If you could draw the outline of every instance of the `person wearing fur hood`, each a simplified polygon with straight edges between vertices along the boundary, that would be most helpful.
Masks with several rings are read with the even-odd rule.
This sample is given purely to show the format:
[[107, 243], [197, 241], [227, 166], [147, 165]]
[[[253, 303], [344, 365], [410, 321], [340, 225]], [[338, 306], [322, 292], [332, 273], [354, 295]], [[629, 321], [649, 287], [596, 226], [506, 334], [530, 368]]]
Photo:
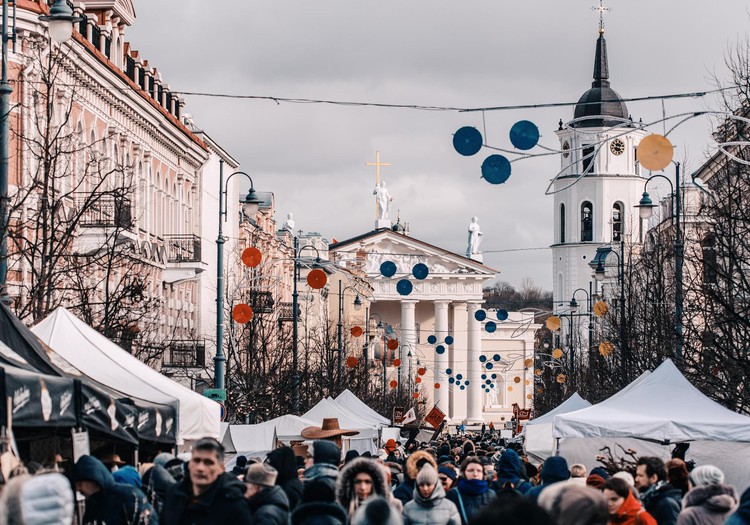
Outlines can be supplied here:
[[405, 505], [403, 511], [404, 525], [461, 525], [461, 519], [457, 508], [454, 503], [445, 498], [445, 492], [434, 469], [429, 463], [425, 463], [416, 478], [416, 486], [413, 493], [413, 499]]
[[724, 484], [724, 474], [720, 469], [712, 465], [702, 465], [697, 467], [690, 473], [689, 478], [691, 489], [683, 499], [683, 508], [677, 519], [677, 525], [721, 525], [738, 506], [739, 497], [734, 487]]
[[403, 507], [398, 500], [394, 500], [388, 492], [387, 476], [384, 468], [374, 460], [360, 457], [349, 462], [340, 472], [336, 485], [336, 500], [348, 513], [351, 519], [358, 508], [366, 499], [376, 496], [384, 498], [390, 502], [400, 514]]
[[415, 486], [415, 480], [420, 470], [425, 463], [430, 463], [436, 472], [439, 467], [432, 455], [424, 451], [416, 451], [409, 456], [406, 462], [405, 475], [405, 479], [393, 492], [393, 496], [397, 499], [404, 505], [412, 499]]

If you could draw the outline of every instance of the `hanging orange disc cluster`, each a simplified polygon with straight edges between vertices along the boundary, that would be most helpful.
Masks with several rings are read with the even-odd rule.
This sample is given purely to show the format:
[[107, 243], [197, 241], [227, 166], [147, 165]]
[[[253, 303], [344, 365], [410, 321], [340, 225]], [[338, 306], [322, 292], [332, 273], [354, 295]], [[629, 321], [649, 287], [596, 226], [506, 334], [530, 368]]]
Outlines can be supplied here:
[[389, 339], [387, 342], [387, 348], [391, 350], [395, 350], [398, 348], [399, 344], [397, 339]]
[[420, 376], [422, 376], [426, 374], [426, 369], [422, 367], [421, 367], [417, 370], [417, 374]]
[[249, 305], [245, 304], [238, 304], [233, 307], [232, 312], [232, 317], [237, 323], [241, 324], [245, 324], [249, 322], [253, 317], [254, 313], [252, 309]]
[[551, 331], [556, 331], [560, 329], [561, 323], [560, 317], [556, 316], [550, 316], [546, 321], [546, 327]]
[[393, 366], [397, 367], [401, 366], [401, 359], [397, 358], [393, 360]]
[[389, 384], [391, 388], [396, 388], [398, 386], [398, 382], [395, 380], [391, 380]]
[[351, 335], [354, 337], [359, 337], [363, 335], [363, 331], [362, 327], [358, 326], [355, 326], [351, 328]]
[[346, 364], [349, 368], [353, 368], [357, 366], [358, 364], [358, 360], [355, 356], [351, 356], [346, 359]]
[[325, 286], [327, 282], [327, 278], [326, 274], [323, 270], [319, 269], [313, 269], [308, 273], [307, 278], [307, 282], [310, 287], [314, 289], [321, 289]]
[[253, 268], [258, 266], [262, 260], [262, 254], [259, 249], [253, 247], [249, 247], [244, 250], [241, 256], [242, 261], [245, 266]]

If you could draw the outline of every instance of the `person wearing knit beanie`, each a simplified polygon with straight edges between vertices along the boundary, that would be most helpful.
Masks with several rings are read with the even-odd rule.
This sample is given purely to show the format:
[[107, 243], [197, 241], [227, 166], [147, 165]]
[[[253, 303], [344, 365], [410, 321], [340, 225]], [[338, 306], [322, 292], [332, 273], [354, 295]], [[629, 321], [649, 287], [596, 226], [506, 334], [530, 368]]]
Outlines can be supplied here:
[[416, 478], [416, 486], [413, 493], [413, 499], [404, 506], [403, 517], [405, 525], [429, 524], [434, 525], [460, 525], [461, 521], [458, 509], [454, 503], [446, 499], [443, 487], [439, 482], [438, 476], [432, 464], [426, 463], [421, 468]]
[[446, 493], [452, 488], [457, 478], [457, 473], [453, 468], [445, 466], [440, 466], [438, 469], [438, 477]]
[[722, 525], [737, 507], [740, 499], [734, 487], [724, 484], [724, 473], [714, 465], [702, 465], [693, 469], [689, 477], [691, 489], [682, 500], [682, 509], [677, 519], [677, 525]]
[[690, 473], [689, 477], [691, 484], [695, 487], [716, 484], [723, 484], [724, 480], [724, 473], [719, 468], [712, 465], [702, 465], [697, 467]]

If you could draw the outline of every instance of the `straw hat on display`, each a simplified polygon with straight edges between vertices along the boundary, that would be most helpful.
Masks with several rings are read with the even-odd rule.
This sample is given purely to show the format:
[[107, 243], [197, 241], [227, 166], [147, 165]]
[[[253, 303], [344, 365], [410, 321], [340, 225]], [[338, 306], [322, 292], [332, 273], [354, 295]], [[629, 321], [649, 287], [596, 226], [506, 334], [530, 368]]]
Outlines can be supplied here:
[[313, 440], [320, 439], [332, 439], [339, 438], [343, 436], [353, 436], [359, 434], [359, 431], [353, 430], [341, 429], [337, 418], [324, 418], [321, 427], [312, 426], [304, 428], [301, 432], [301, 436], [307, 439]]

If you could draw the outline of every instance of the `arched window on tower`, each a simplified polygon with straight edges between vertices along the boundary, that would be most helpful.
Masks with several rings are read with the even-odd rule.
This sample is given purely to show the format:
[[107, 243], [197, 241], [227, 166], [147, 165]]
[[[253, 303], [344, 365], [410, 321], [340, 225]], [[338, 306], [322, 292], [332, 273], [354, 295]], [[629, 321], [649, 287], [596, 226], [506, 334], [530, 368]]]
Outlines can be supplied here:
[[717, 260], [715, 248], [716, 244], [716, 239], [714, 233], [708, 233], [701, 241], [703, 269], [703, 284], [716, 284], [717, 280]]
[[589, 242], [593, 241], [593, 205], [588, 201], [584, 201], [581, 206], [581, 242]]
[[559, 243], [564, 244], [566, 241], [566, 217], [565, 213], [566, 211], [564, 203], [560, 203], [560, 215], [559, 219], [560, 221], [560, 230]]
[[623, 239], [624, 227], [623, 229], [624, 219], [624, 206], [621, 202], [617, 202], [613, 204], [611, 221], [612, 223], [612, 242], [619, 242]]
[[592, 164], [595, 158], [594, 152], [596, 147], [588, 145], [584, 145], [582, 149], [582, 169], [581, 173], [587, 174], [592, 172], [596, 168]]

